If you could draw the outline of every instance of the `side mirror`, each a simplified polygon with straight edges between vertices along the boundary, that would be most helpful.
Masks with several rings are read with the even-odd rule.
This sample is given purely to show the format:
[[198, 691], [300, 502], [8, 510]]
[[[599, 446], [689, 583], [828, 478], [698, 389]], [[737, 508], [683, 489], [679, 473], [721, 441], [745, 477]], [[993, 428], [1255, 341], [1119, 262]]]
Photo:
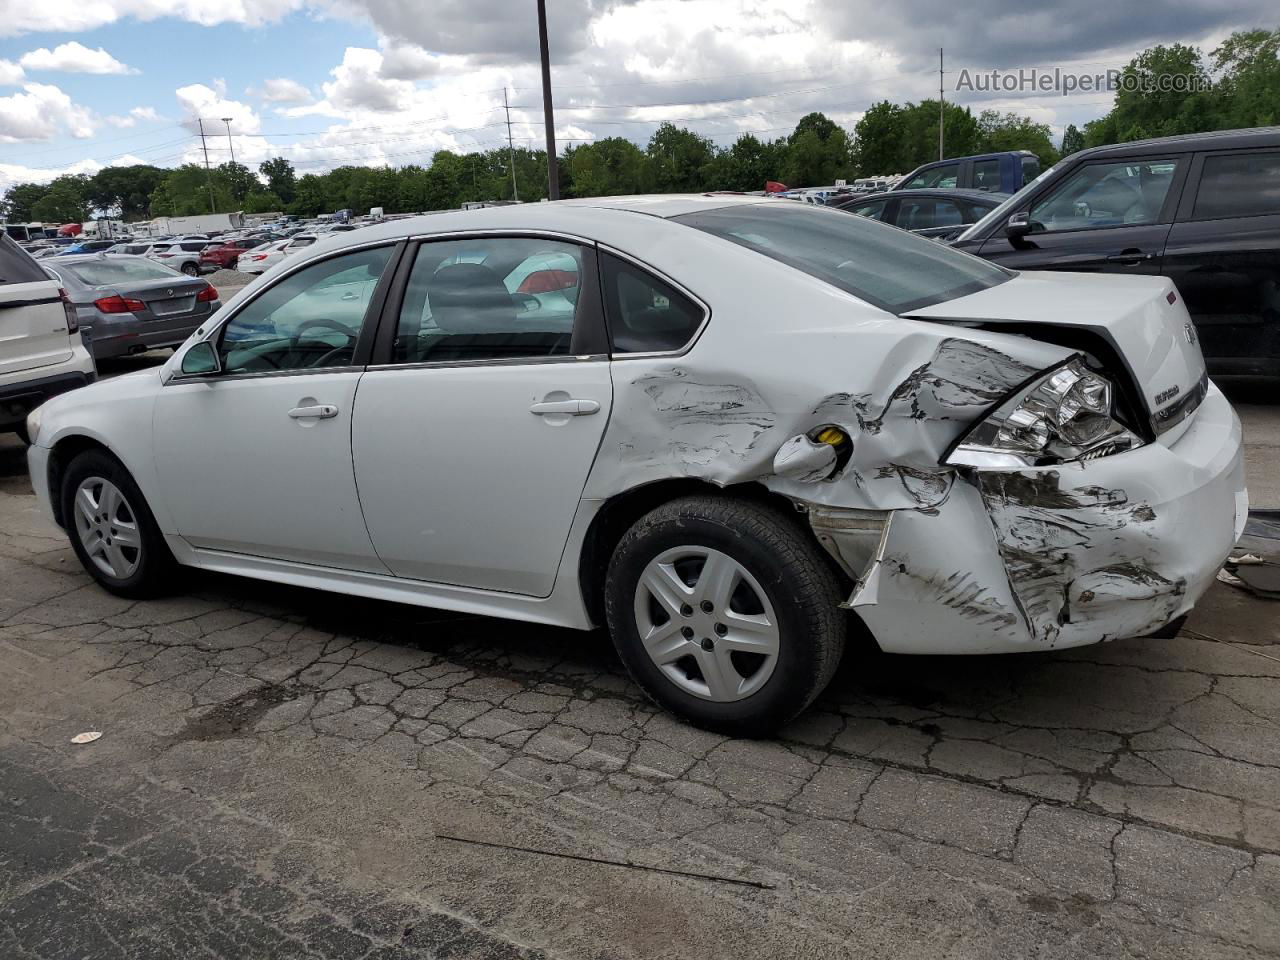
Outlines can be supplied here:
[[213, 345], [208, 341], [200, 341], [187, 350], [182, 359], [180, 370], [183, 377], [200, 377], [218, 375], [222, 369], [220, 359]]
[[1006, 223], [1005, 228], [1006, 236], [1011, 240], [1019, 240], [1027, 236], [1033, 230], [1028, 211], [1011, 214]]

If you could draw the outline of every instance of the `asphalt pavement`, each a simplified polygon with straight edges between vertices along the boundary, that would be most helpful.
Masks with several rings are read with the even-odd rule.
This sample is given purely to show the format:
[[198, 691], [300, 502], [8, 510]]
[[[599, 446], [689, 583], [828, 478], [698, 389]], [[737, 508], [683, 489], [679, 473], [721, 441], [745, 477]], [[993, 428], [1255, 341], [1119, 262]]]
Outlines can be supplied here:
[[[599, 958], [1280, 957], [1280, 620], [1275, 603], [1217, 584], [1178, 637], [1008, 657], [893, 657], [854, 651], [817, 707], [768, 741], [729, 740], [680, 724], [649, 704], [623, 674], [606, 637], [375, 602], [196, 573], [173, 598], [136, 604], [104, 593], [81, 571], [62, 533], [37, 513], [20, 446], [0, 441], [0, 951], [0, 958], [342, 957]], [[1274, 506], [1279, 412], [1245, 391], [1250, 485]], [[89, 730], [103, 735], [84, 745], [70, 739]]]

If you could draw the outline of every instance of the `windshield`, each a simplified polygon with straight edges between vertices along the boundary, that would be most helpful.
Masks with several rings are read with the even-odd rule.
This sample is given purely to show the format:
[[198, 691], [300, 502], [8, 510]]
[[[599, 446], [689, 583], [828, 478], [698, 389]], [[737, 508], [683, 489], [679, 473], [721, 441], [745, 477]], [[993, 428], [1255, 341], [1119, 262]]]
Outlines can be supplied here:
[[1014, 276], [1013, 272], [903, 230], [834, 209], [780, 201], [732, 206], [675, 217], [674, 220], [734, 242], [815, 277], [891, 313], [901, 314], [995, 286]]
[[1063, 166], [1063, 160], [1046, 170], [980, 219], [956, 238], [956, 242], [979, 238], [988, 232], [990, 226], [1003, 221], [1022, 204], [1023, 200], [1038, 185]]
[[177, 275], [174, 271], [146, 259], [130, 257], [62, 265], [63, 269], [89, 286], [107, 286], [132, 281], [140, 281], [162, 279], [177, 279]]

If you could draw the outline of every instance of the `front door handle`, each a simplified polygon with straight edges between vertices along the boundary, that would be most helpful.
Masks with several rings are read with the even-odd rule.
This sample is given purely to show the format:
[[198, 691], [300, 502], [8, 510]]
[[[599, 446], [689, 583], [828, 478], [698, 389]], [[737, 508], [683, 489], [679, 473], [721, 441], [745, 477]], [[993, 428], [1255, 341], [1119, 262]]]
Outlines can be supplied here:
[[597, 413], [600, 409], [600, 404], [595, 400], [570, 398], [563, 400], [534, 402], [529, 411], [535, 415], [558, 415], [583, 416]]
[[1151, 260], [1155, 257], [1153, 253], [1145, 253], [1137, 249], [1129, 249], [1117, 254], [1105, 256], [1106, 262], [1125, 264], [1132, 265]]
[[329, 419], [337, 416], [339, 410], [336, 406], [328, 404], [317, 404], [313, 405], [299, 406], [288, 411], [289, 417], [296, 419]]

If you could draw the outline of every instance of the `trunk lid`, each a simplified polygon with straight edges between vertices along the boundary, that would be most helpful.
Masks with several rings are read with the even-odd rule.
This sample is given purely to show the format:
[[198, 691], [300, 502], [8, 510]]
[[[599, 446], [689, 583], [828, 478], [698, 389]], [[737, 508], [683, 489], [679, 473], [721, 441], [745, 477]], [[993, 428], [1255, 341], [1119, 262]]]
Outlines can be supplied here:
[[67, 314], [61, 301], [59, 284], [51, 279], [0, 284], [0, 375], [52, 365], [70, 359], [73, 351], [67, 323]]
[[87, 297], [90, 301], [115, 294], [125, 298], [140, 300], [148, 306], [146, 312], [135, 312], [134, 316], [141, 320], [156, 319], [165, 319], [187, 315], [200, 311], [208, 312], [208, 305], [196, 302], [196, 295], [208, 285], [205, 281], [180, 275], [173, 278], [165, 278], [154, 280], [137, 280], [100, 286], [92, 290]]
[[1034, 338], [1037, 326], [1091, 332], [1110, 345], [1128, 370], [1154, 434], [1170, 443], [1185, 430], [1209, 383], [1195, 328], [1173, 282], [1162, 277], [1046, 272], [1024, 272], [1010, 281], [970, 295], [907, 313], [913, 319], [980, 325], [995, 331], [1007, 326]]

